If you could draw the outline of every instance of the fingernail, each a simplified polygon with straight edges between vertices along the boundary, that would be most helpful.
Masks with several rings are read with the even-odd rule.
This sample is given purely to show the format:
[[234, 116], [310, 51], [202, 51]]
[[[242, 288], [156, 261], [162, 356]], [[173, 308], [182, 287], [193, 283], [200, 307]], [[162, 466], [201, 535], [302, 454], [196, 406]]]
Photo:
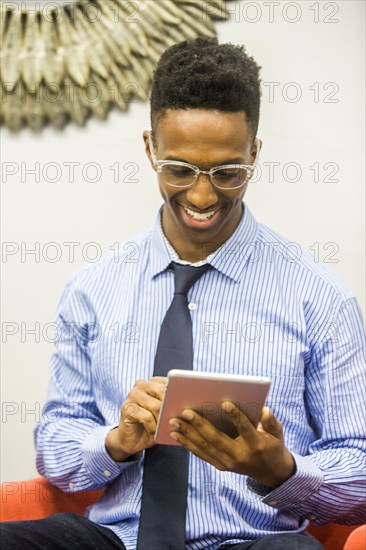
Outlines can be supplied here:
[[232, 403], [228, 402], [224, 402], [222, 405], [222, 406], [227, 413], [232, 413], [234, 411], [234, 407]]
[[174, 440], [178, 441], [178, 436], [175, 432], [171, 432], [170, 435]]
[[173, 419], [169, 421], [169, 425], [176, 429], [179, 429], [179, 424]]
[[187, 410], [188, 411], [183, 411], [181, 416], [185, 419], [191, 421], [194, 417], [193, 413], [191, 411]]

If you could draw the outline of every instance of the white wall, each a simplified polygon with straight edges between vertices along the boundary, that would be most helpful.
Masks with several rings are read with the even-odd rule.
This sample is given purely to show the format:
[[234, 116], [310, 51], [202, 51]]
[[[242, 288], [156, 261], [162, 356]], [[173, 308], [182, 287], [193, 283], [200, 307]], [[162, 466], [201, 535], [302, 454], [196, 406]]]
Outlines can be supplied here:
[[[45, 399], [48, 380], [49, 358], [53, 350], [51, 330], [47, 331], [48, 323], [52, 323], [59, 298], [68, 277], [84, 262], [93, 260], [97, 251], [94, 242], [105, 252], [115, 243], [132, 236], [153, 222], [160, 202], [156, 183], [143, 152], [142, 131], [149, 127], [148, 105], [135, 103], [127, 116], [114, 111], [106, 122], [90, 121], [84, 130], [70, 125], [62, 134], [47, 128], [39, 137], [26, 130], [16, 137], [4, 130], [2, 136], [3, 163], [15, 162], [20, 171], [2, 183], [2, 239], [9, 252], [12, 246], [14, 254], [2, 258], [2, 397], [3, 401], [1, 475], [2, 481], [23, 479], [36, 475], [32, 431]], [[364, 43], [364, 2], [347, 0], [335, 2], [230, 2], [233, 13], [231, 21], [218, 25], [220, 41], [244, 44], [262, 67], [263, 95], [260, 131], [264, 144], [261, 160], [262, 177], [248, 192], [247, 201], [256, 218], [327, 261], [358, 297], [363, 309], [365, 304], [364, 239]], [[45, 179], [36, 183], [34, 175], [21, 175], [21, 164], [30, 169], [37, 161], [43, 169], [48, 162], [58, 163], [62, 178], [56, 184], [46, 180], [55, 177], [55, 171], [50, 166]], [[82, 169], [92, 161], [100, 164], [101, 178], [96, 183], [87, 182], [96, 175], [92, 168], [83, 178]], [[135, 184], [124, 180], [131, 170], [126, 163], [136, 164]], [[75, 170], [75, 182], [70, 181], [67, 162], [80, 162]], [[121, 182], [114, 182], [111, 166], [119, 162]], [[277, 162], [274, 181], [270, 181], [269, 163]], [[70, 242], [76, 243], [74, 261], [70, 252]], [[315, 176], [316, 162], [319, 167], [319, 182]], [[24, 253], [39, 246], [35, 255]], [[26, 333], [31, 327], [36, 328], [36, 334]], [[53, 263], [56, 252], [61, 257]], [[268, 95], [272, 86], [274, 98]]]

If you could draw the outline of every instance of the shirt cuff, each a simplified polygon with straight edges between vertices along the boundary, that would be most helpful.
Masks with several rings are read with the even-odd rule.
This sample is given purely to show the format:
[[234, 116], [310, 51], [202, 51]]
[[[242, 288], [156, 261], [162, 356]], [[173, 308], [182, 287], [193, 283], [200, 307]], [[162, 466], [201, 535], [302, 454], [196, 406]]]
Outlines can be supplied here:
[[292, 453], [296, 466], [296, 471], [294, 475], [278, 487], [274, 489], [263, 485], [249, 478], [247, 482], [249, 489], [263, 498], [262, 502], [272, 507], [279, 509], [290, 508], [297, 505], [302, 501], [306, 500], [315, 492], [319, 489], [323, 482], [323, 474], [321, 470], [306, 457]]
[[93, 481], [99, 484], [103, 485], [114, 479], [126, 468], [140, 458], [141, 453], [134, 455], [124, 462], [116, 462], [108, 453], [105, 446], [106, 437], [110, 430], [116, 426], [103, 426], [94, 429], [84, 441], [81, 448], [84, 466], [88, 474]]

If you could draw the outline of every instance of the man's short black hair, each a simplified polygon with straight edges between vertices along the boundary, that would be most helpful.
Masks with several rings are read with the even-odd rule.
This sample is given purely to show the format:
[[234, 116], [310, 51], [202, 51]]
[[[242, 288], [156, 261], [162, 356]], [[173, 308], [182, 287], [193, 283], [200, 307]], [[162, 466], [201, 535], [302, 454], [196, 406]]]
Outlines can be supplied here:
[[259, 67], [253, 58], [248, 56], [245, 51], [245, 47], [228, 44], [218, 44], [217, 38], [198, 38], [194, 40], [183, 41], [167, 49], [163, 54], [154, 73], [150, 100], [152, 128], [155, 132], [157, 124], [167, 109], [188, 109], [192, 108], [209, 109], [230, 112], [245, 111], [252, 138], [256, 137], [259, 119], [260, 103], [260, 90]]

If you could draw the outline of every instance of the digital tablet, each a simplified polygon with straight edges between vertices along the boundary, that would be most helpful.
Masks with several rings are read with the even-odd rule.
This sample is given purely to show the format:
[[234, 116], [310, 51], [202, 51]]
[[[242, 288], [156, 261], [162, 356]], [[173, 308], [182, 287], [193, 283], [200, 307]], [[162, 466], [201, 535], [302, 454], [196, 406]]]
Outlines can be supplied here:
[[221, 403], [225, 401], [230, 401], [236, 404], [248, 417], [256, 427], [260, 419], [262, 410], [270, 385], [270, 378], [264, 377], [223, 374], [173, 369], [168, 372], [168, 381], [159, 416], [155, 438], [156, 443], [171, 445], [181, 445], [171, 437], [170, 432], [174, 430], [169, 424], [169, 420], [174, 417], [179, 417], [183, 409], [193, 409], [202, 415], [216, 426], [221, 431], [233, 438], [237, 437], [238, 433], [229, 415], [222, 410]]

